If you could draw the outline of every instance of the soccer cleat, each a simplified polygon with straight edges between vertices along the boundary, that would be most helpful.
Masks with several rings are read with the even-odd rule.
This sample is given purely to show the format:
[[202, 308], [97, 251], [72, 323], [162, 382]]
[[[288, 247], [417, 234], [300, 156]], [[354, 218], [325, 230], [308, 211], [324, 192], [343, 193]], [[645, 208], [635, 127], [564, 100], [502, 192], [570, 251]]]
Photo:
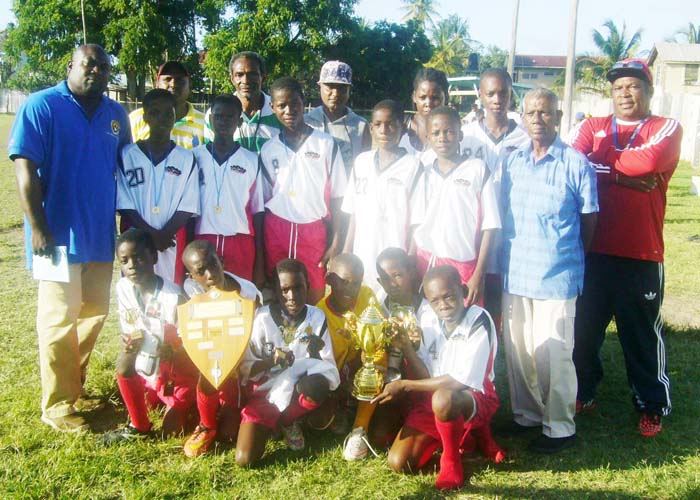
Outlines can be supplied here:
[[576, 402], [576, 406], [575, 413], [578, 414], [584, 412], [588, 412], [596, 409], [597, 405], [594, 398], [586, 401], [578, 400], [577, 398]]
[[119, 443], [141, 439], [143, 439], [150, 436], [150, 431], [142, 431], [137, 429], [131, 425], [128, 425], [123, 428], [104, 434], [100, 440], [103, 445], [108, 446]]
[[352, 461], [365, 459], [370, 451], [375, 457], [379, 456], [369, 443], [366, 432], [364, 430], [362, 426], [355, 429], [345, 438], [343, 455], [346, 461]]
[[186, 456], [191, 458], [199, 456], [207, 452], [213, 445], [216, 435], [216, 430], [206, 428], [200, 423], [195, 429], [193, 433], [186, 441], [183, 448], [184, 453]]
[[303, 433], [298, 423], [296, 421], [288, 426], [281, 427], [281, 430], [288, 448], [293, 451], [299, 451], [305, 449], [305, 441]]
[[76, 413], [72, 413], [64, 416], [56, 417], [49, 417], [45, 415], [41, 415], [41, 421], [59, 432], [76, 433], [82, 433], [87, 431], [89, 427], [83, 417]]
[[647, 437], [654, 437], [659, 434], [662, 430], [662, 425], [661, 416], [653, 414], [642, 413], [638, 426], [641, 435]]

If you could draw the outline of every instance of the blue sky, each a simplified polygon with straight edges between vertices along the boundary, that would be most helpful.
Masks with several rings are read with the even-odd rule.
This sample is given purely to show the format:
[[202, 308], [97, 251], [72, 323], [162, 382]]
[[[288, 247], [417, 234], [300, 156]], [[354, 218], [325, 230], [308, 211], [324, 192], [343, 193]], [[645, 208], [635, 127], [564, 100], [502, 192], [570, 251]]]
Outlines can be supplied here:
[[[580, 0], [576, 49], [578, 53], [595, 51], [590, 35], [592, 30], [600, 27], [607, 18], [613, 19], [620, 27], [624, 21], [630, 33], [640, 27], [643, 31], [641, 49], [650, 49], [654, 42], [662, 41], [690, 21], [700, 25], [700, 3], [695, 0], [585, 0]], [[517, 52], [521, 54], [566, 55], [567, 34], [570, 2], [566, 0], [521, 0], [517, 44]], [[507, 50], [510, 45], [510, 37], [514, 0], [439, 0], [436, 9], [443, 18], [454, 12], [468, 20], [472, 37], [485, 45], [493, 44]], [[400, 22], [404, 14], [402, 0], [359, 0], [356, 9], [356, 14], [371, 21], [386, 19]], [[0, 0], [0, 27], [13, 20], [11, 10], [12, 0]]]

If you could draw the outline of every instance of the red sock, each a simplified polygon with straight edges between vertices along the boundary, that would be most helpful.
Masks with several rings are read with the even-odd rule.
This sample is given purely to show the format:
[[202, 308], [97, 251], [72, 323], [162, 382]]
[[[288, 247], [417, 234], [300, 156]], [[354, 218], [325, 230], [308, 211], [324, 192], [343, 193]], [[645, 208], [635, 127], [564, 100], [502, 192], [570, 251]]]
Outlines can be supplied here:
[[282, 425], [285, 426], [289, 425], [303, 415], [319, 407], [319, 404], [308, 399], [300, 393], [297, 400], [292, 400], [289, 406], [282, 415], [281, 420]]
[[138, 430], [144, 432], [148, 432], [151, 428], [151, 424], [148, 416], [145, 399], [145, 392], [142, 380], [139, 376], [127, 377], [123, 377], [117, 373], [117, 381], [119, 389], [131, 420], [131, 425]]
[[495, 463], [500, 463], [504, 461], [506, 457], [506, 452], [496, 443], [491, 434], [490, 425], [486, 425], [472, 432], [478, 447], [484, 456], [485, 456]]
[[200, 421], [202, 425], [208, 429], [213, 430], [217, 430], [217, 413], [219, 406], [219, 396], [218, 391], [215, 391], [211, 394], [207, 394], [198, 387], [197, 390], [197, 406], [200, 416]]
[[443, 450], [440, 461], [440, 469], [436, 481], [436, 488], [443, 490], [457, 489], [461, 487], [464, 481], [464, 477], [459, 448], [462, 435], [464, 431], [464, 417], [460, 415], [459, 417], [453, 420], [443, 422], [436, 418], [435, 420], [436, 426], [441, 438]]

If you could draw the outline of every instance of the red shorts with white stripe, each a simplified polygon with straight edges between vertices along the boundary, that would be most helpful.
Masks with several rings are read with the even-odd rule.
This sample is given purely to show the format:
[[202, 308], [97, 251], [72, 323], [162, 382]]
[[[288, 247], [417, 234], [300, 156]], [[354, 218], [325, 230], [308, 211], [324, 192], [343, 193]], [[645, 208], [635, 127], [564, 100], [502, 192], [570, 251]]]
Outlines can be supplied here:
[[210, 234], [198, 234], [194, 239], [206, 240], [212, 243], [215, 247], [218, 255], [223, 258], [224, 270], [239, 276], [249, 281], [253, 279], [253, 272], [255, 257], [255, 247], [254, 236], [247, 234], [238, 234], [230, 236], [226, 236]]
[[[435, 256], [426, 250], [417, 247], [416, 258], [416, 266], [421, 280], [426, 273], [431, 268], [443, 265], [448, 265], [455, 268], [459, 273], [462, 283], [466, 285], [468, 281], [473, 275], [477, 261], [475, 260], [463, 262], [447, 258], [443, 258]], [[475, 304], [483, 307], [483, 298]]]
[[[147, 402], [150, 407], [156, 407], [162, 404], [169, 408], [184, 410], [192, 407], [196, 401], [196, 389], [198, 374], [196, 367], [190, 363], [179, 363], [174, 366], [173, 363], [169, 362], [161, 362], [159, 368], [159, 377], [154, 381], [148, 381], [142, 377], [138, 377], [142, 380]], [[172, 386], [168, 390], [168, 384]]]
[[325, 288], [325, 268], [317, 267], [325, 252], [327, 241], [327, 230], [324, 222], [320, 220], [305, 224], [296, 224], [267, 211], [265, 217], [264, 230], [266, 257], [266, 276], [271, 277], [275, 266], [280, 261], [287, 258], [294, 258], [299, 260], [306, 266], [310, 283], [310, 289], [318, 290]]
[[[416, 393], [411, 400], [411, 406], [409, 410], [404, 423], [404, 427], [409, 427], [428, 435], [439, 441], [440, 435], [435, 424], [435, 415], [432, 409], [432, 392]], [[471, 431], [487, 426], [491, 426], [491, 420], [499, 405], [498, 397], [495, 394], [490, 396], [474, 390], [466, 389], [473, 396], [476, 406], [476, 411], [473, 417], [464, 423], [464, 430], [460, 444], [461, 446]]]
[[[287, 408], [281, 413], [278, 407], [266, 399], [267, 391], [261, 391], [255, 392], [255, 388], [260, 384], [255, 384], [252, 386], [246, 386], [244, 390], [247, 394], [245, 405], [241, 411], [241, 423], [254, 423], [268, 428], [274, 430], [279, 422], [283, 425], [288, 425], [303, 415], [319, 407], [319, 404], [302, 397], [295, 391]], [[304, 407], [299, 403], [302, 398], [304, 401]]]

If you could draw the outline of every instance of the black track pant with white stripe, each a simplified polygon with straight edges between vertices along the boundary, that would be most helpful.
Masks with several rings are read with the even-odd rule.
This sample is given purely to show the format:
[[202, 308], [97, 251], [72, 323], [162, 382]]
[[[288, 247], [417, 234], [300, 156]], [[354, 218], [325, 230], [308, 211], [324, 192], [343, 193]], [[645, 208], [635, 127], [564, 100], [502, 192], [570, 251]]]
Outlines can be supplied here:
[[670, 390], [663, 333], [663, 325], [660, 312], [663, 299], [664, 279], [662, 263], [591, 253], [586, 258], [585, 280], [583, 294], [578, 298], [575, 322], [575, 344], [573, 356], [578, 380], [578, 400], [587, 401], [595, 397], [596, 389], [603, 377], [603, 370], [600, 354], [607, 326], [614, 317], [616, 322], [619, 338], [624, 354], [628, 380], [633, 394], [633, 401], [638, 411], [667, 416], [671, 410]]

